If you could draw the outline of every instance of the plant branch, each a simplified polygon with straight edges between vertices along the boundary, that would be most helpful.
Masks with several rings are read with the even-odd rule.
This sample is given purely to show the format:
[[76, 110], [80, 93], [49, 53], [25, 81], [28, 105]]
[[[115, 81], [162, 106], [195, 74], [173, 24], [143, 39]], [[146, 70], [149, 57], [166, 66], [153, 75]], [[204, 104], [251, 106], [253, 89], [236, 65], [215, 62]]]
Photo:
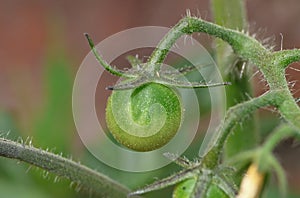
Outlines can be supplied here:
[[235, 127], [241, 123], [256, 110], [260, 108], [276, 104], [276, 96], [281, 92], [279, 91], [270, 91], [260, 96], [244, 102], [239, 104], [232, 107], [228, 110], [223, 122], [220, 126], [218, 130], [219, 130], [218, 134], [220, 134], [215, 143], [215, 146], [219, 147], [220, 150], [221, 148], [233, 129]]
[[289, 66], [290, 63], [296, 62], [300, 60], [300, 50], [298, 49], [293, 49], [291, 50], [283, 50], [276, 52], [273, 53], [274, 60], [275, 64], [279, 65], [283, 69], [284, 69]]
[[61, 177], [67, 178], [76, 183], [86, 191], [101, 197], [101, 196], [120, 197], [126, 197], [129, 192], [129, 189], [114, 181], [108, 177], [90, 169], [73, 161], [43, 150], [35, 148], [30, 145], [22, 144], [2, 138], [0, 138], [0, 156], [20, 160], [41, 168], [52, 173]]
[[288, 90], [285, 90], [285, 92], [281, 94], [285, 96], [285, 98], [282, 102], [278, 104], [278, 109], [282, 117], [295, 127], [296, 127], [298, 132], [300, 131], [300, 111], [299, 107], [295, 101], [291, 94]]
[[196, 17], [188, 16], [179, 21], [177, 25], [173, 27], [161, 41], [156, 48], [149, 59], [148, 62], [154, 65], [161, 63], [165, 58], [169, 50], [173, 45], [179, 37], [185, 34], [191, 34], [197, 32], [203, 32], [221, 39], [225, 41], [230, 44], [234, 51], [243, 59], [248, 60], [257, 65], [262, 65], [266, 54], [270, 53], [270, 51], [263, 47], [262, 44], [253, 38], [244, 34], [244, 33], [234, 30], [225, 28], [221, 26], [203, 20]]
[[214, 140], [214, 141], [210, 143], [212, 146], [211, 148], [203, 158], [203, 162], [205, 166], [212, 169], [217, 166], [225, 142], [228, 138], [234, 128], [243, 122], [256, 110], [260, 108], [276, 104], [276, 97], [281, 91], [270, 91], [256, 98], [244, 102], [229, 108], [225, 117], [222, 123], [220, 124], [217, 132], [218, 136]]

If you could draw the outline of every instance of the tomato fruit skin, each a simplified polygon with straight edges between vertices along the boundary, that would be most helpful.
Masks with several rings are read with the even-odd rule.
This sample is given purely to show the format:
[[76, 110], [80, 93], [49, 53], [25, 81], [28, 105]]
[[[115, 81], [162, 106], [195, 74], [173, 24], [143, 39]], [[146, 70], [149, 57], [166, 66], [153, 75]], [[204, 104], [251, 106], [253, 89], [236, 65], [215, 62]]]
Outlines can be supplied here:
[[148, 83], [134, 89], [124, 90], [117, 90], [113, 91], [107, 102], [106, 113], [106, 122], [109, 130], [117, 141], [124, 146], [133, 150], [140, 151], [149, 151], [157, 149], [168, 143], [175, 135], [180, 127], [183, 115], [183, 110], [180, 96], [173, 88], [157, 83]]
[[196, 183], [196, 178], [190, 178], [192, 179], [188, 179], [176, 185], [173, 191], [173, 193], [172, 198], [190, 198]]
[[[192, 194], [196, 184], [196, 178], [190, 178], [176, 185], [173, 192], [172, 198], [191, 198], [192, 196]], [[211, 184], [208, 188], [205, 198], [229, 198], [224, 192], [223, 190], [222, 190], [217, 186], [213, 184]]]

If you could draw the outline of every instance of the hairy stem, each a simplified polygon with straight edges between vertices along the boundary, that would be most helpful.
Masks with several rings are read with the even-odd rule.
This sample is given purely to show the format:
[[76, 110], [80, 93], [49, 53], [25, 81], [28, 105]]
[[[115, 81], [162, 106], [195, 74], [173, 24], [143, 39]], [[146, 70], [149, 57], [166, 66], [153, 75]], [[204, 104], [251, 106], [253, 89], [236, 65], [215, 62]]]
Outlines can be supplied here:
[[[225, 142], [235, 127], [245, 121], [248, 117], [252, 115], [254, 111], [260, 108], [276, 104], [277, 102], [274, 96], [279, 95], [280, 91], [274, 91], [265, 93], [261, 96], [257, 97], [234, 106], [234, 107], [229, 108], [225, 117], [223, 121], [220, 125], [217, 133], [218, 135], [213, 143], [212, 149], [204, 156], [204, 162], [206, 167], [210, 168], [214, 168], [217, 164], [220, 158], [220, 155], [223, 148]], [[252, 131], [247, 131], [250, 132]]]
[[242, 58], [250, 61], [257, 65], [262, 65], [265, 59], [265, 55], [271, 53], [261, 45], [258, 41], [253, 38], [248, 36], [241, 32], [234, 30], [225, 28], [221, 26], [203, 20], [196, 17], [192, 17], [188, 16], [179, 21], [179, 23], [171, 29], [158, 45], [147, 62], [154, 64], [161, 63], [165, 58], [169, 50], [173, 45], [179, 37], [185, 34], [191, 34], [195, 32], [203, 32], [221, 39], [225, 41], [230, 44], [234, 51]]
[[260, 108], [272, 105], [277, 102], [276, 101], [275, 96], [281, 91], [271, 91], [273, 92], [268, 92], [258, 97], [231, 107], [227, 112], [226, 116], [223, 122], [219, 127], [220, 135], [217, 139], [215, 145], [216, 146], [221, 150], [223, 145], [231, 131], [233, 130], [233, 128], [240, 124], [247, 119], [247, 117], [251, 115], [254, 111]]
[[285, 100], [278, 104], [278, 109], [281, 114], [281, 116], [291, 124], [296, 127], [299, 132], [300, 130], [300, 111], [299, 107], [295, 101], [291, 94], [288, 90], [285, 90], [285, 92], [281, 94], [284, 96]]
[[21, 144], [6, 139], [0, 138], [0, 156], [20, 160], [41, 168], [62, 177], [67, 178], [76, 183], [84, 190], [94, 195], [102, 197], [102, 196], [119, 197], [126, 197], [129, 192], [127, 188], [116, 182], [106, 176], [99, 173], [88, 168], [73, 161], [43, 150], [35, 148], [30, 145]]

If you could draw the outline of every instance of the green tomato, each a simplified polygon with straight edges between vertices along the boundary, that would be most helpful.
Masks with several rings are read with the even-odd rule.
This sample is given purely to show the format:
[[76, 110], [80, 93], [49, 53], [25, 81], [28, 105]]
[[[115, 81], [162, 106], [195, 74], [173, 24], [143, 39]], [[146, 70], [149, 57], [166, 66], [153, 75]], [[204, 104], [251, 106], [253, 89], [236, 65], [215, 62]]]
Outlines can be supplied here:
[[[173, 193], [173, 198], [190, 198], [192, 194], [195, 187], [196, 182], [196, 178], [191, 178], [182, 182], [175, 186]], [[205, 197], [210, 198], [228, 198], [228, 197], [224, 192], [223, 190], [222, 190], [217, 186], [213, 184], [211, 184], [208, 189]]]
[[182, 116], [183, 112], [182, 108], [181, 99], [178, 93], [172, 88], [156, 83], [148, 83], [134, 89], [113, 91], [110, 97], [109, 97], [106, 109], [106, 121], [108, 129], [119, 143], [131, 149], [138, 151], [149, 151], [157, 149], [168, 143], [174, 136], [177, 132], [181, 124]]
[[217, 186], [218, 185], [211, 184], [207, 192], [207, 198], [229, 198], [229, 196], [225, 194], [226, 193]]
[[196, 182], [196, 178], [190, 178], [192, 179], [188, 179], [182, 182], [175, 186], [173, 193], [173, 198], [190, 198], [191, 195], [195, 186]]

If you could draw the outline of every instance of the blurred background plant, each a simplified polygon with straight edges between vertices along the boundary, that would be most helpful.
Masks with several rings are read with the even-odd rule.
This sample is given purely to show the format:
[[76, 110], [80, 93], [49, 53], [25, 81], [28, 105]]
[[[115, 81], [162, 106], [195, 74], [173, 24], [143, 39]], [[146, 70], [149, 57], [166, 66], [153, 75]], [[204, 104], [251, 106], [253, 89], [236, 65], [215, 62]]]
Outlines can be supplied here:
[[[1, 133], [11, 132], [8, 137], [12, 139], [32, 137], [34, 145], [44, 149], [48, 148], [57, 153], [61, 152], [66, 156], [71, 156], [75, 159], [133, 188], [139, 187], [154, 180], [156, 176], [165, 177], [179, 168], [174, 165], [169, 165], [162, 169], [145, 173], [131, 173], [119, 171], [102, 164], [86, 151], [77, 134], [73, 121], [71, 103], [72, 86], [76, 72], [81, 62], [90, 49], [82, 33], [88, 32], [100, 41], [113, 34], [132, 27], [150, 25], [171, 27], [183, 16], [187, 8], [207, 20], [212, 20], [209, 0], [193, 0], [179, 1], [167, 0], [161, 1], [157, 0], [147, 1], [130, 0], [126, 1], [112, 0], [77, 2], [65, 0], [61, 1], [36, 1], [0, 0], [0, 74], [0, 129]], [[247, 14], [251, 33], [257, 33], [259, 38], [263, 39], [273, 37], [269, 44], [275, 44], [278, 51], [280, 48], [282, 34], [284, 48], [300, 48], [300, 28], [298, 24], [300, 4], [297, 0], [268, 0], [264, 1], [252, 0], [247, 2]], [[1, 197], [13, 198], [18, 197], [40, 198], [45, 197], [85, 197], [85, 195], [76, 192], [76, 186], [70, 187], [70, 182], [63, 180], [57, 181], [56, 177], [31, 166], [11, 160], [0, 158], [0, 187]], [[286, 170], [290, 186], [291, 197], [299, 195], [300, 173], [299, 147], [293, 144], [293, 140], [289, 139], [278, 146], [276, 153]], [[269, 132], [274, 128], [279, 118], [269, 111], [260, 111], [260, 132]], [[193, 159], [198, 151], [202, 136], [198, 136], [185, 155]], [[204, 34], [193, 36], [211, 52], [211, 38]], [[254, 85], [255, 95], [261, 94], [264, 82], [260, 82], [260, 76], [255, 75], [256, 83]], [[299, 80], [299, 71], [287, 69], [289, 81]], [[277, 197], [276, 188], [270, 181], [272, 187], [264, 193], [265, 197]], [[120, 58], [113, 63], [119, 66], [127, 64], [124, 59]], [[299, 97], [299, 83], [294, 85], [295, 97]], [[148, 194], [147, 197], [162, 196], [161, 191]], [[105, 103], [98, 100], [97, 107], [104, 109]], [[104, 111], [97, 114], [100, 119], [104, 117]], [[203, 100], [202, 109], [210, 102]], [[168, 194], [173, 189], [169, 188], [163, 191]], [[300, 65], [294, 64], [293, 68], [299, 69]], [[108, 96], [110, 91], [100, 92]], [[200, 126], [199, 131], [203, 130]]]

